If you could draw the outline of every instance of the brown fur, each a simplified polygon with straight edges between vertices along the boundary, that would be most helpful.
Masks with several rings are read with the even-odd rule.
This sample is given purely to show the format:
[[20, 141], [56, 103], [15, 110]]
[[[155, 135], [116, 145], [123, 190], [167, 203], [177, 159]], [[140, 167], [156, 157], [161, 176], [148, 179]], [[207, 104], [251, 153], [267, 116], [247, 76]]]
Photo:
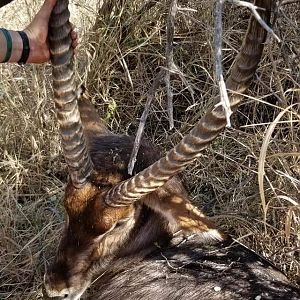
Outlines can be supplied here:
[[[73, 285], [82, 285], [86, 278], [90, 279], [95, 263], [102, 259], [110, 259], [110, 255], [116, 255], [120, 251], [133, 253], [142, 249], [147, 252], [151, 250], [155, 242], [169, 239], [174, 232], [182, 230], [187, 234], [194, 232], [208, 232], [215, 227], [199, 210], [190, 203], [187, 193], [177, 177], [173, 178], [163, 187], [144, 198], [143, 202], [134, 204], [128, 207], [109, 207], [104, 200], [107, 191], [115, 184], [128, 178], [127, 167], [133, 143], [133, 138], [126, 136], [118, 136], [110, 133], [99, 119], [92, 106], [85, 97], [79, 101], [80, 112], [83, 111], [82, 120], [95, 170], [87, 184], [81, 189], [74, 188], [70, 182], [67, 186], [65, 194], [64, 205], [68, 215], [68, 223], [60, 244], [54, 263], [47, 273], [45, 281], [47, 289], [58, 291]], [[134, 172], [139, 172], [157, 160], [160, 154], [149, 142], [142, 142]], [[128, 242], [129, 238], [135, 241], [135, 246]], [[142, 229], [146, 225], [148, 236]], [[146, 215], [144, 207], [148, 207]], [[65, 281], [65, 286], [60, 282]], [[81, 274], [75, 276], [71, 274]]]
[[[288, 282], [285, 276], [267, 261], [243, 246], [234, 242], [230, 237], [219, 232], [211, 221], [189, 201], [188, 195], [178, 177], [174, 177], [166, 182], [156, 177], [158, 184], [154, 185], [153, 192], [127, 207], [123, 206], [110, 207], [105, 201], [107, 192], [118, 183], [129, 178], [127, 167], [133, 145], [133, 138], [123, 135], [115, 135], [109, 132], [85, 96], [78, 103], [89, 153], [86, 155], [86, 145], [82, 140], [74, 139], [73, 144], [77, 151], [76, 155], [65, 146], [65, 157], [71, 160], [75, 157], [74, 166], [78, 169], [73, 175], [72, 181], [80, 190], [74, 188], [70, 182], [66, 190], [64, 205], [68, 215], [68, 221], [54, 262], [45, 275], [45, 293], [52, 298], [74, 300], [78, 299], [90, 284], [94, 275], [98, 275], [97, 289], [89, 299], [213, 299], [299, 299], [299, 289]], [[255, 71], [263, 49], [266, 33], [252, 16], [247, 36], [227, 82], [227, 88], [240, 93], [231, 96], [232, 110], [236, 109]], [[189, 136], [187, 145], [195, 152], [184, 163], [195, 158], [199, 151], [213, 140], [226, 124], [222, 108], [218, 107], [206, 114]], [[138, 173], [158, 160], [160, 156], [159, 151], [149, 143], [142, 141], [133, 174]], [[185, 144], [180, 144], [168, 157], [169, 161], [178, 162], [176, 151], [185, 158]], [[271, 1], [257, 0], [256, 5], [263, 5], [267, 10], [262, 12], [263, 19], [269, 21]], [[74, 126], [71, 134], [65, 135], [65, 142], [71, 136], [80, 135], [81, 126]], [[66, 120], [58, 113], [59, 119], [66, 129], [70, 129], [72, 119]], [[126, 198], [115, 189], [115, 200], [121, 200]], [[76, 105], [77, 98], [72, 96], [72, 103]], [[89, 175], [88, 181], [82, 189], [82, 184]], [[77, 114], [75, 124], [81, 124]], [[94, 167], [91, 175], [91, 165], [90, 156]], [[151, 177], [151, 167], [146, 175]], [[58, 13], [57, 22], [62, 17]], [[113, 201], [109, 203], [123, 203], [117, 201]], [[81, 163], [85, 168], [79, 167]]]
[[[84, 111], [82, 120], [95, 170], [87, 184], [81, 189], [75, 189], [70, 182], [66, 188], [64, 205], [68, 215], [68, 221], [54, 262], [45, 277], [45, 294], [51, 297], [69, 295], [67, 299], [74, 299], [84, 291], [90, 283], [95, 274], [101, 275], [97, 283], [97, 291], [89, 299], [197, 299], [202, 294], [208, 295], [206, 299], [252, 299], [258, 291], [263, 295], [279, 295], [279, 298], [270, 297], [265, 299], [284, 299], [288, 295], [292, 295], [291, 299], [300, 299], [297, 289], [289, 283], [285, 276], [269, 263], [251, 251], [238, 244], [233, 247], [227, 248], [232, 242], [231, 238], [217, 230], [214, 224], [197, 208], [189, 200], [188, 195], [178, 177], [172, 178], [161, 188], [128, 207], [110, 207], [104, 201], [107, 191], [117, 183], [128, 178], [127, 167], [134, 138], [110, 134], [87, 100], [83, 99], [80, 103], [80, 111]], [[158, 159], [159, 153], [150, 143], [142, 142], [134, 172], [137, 173]], [[217, 277], [218, 269], [227, 268], [228, 283], [223, 286], [224, 291], [220, 294], [208, 291], [216, 284], [221, 284], [222, 279]], [[189, 253], [189, 263], [198, 267], [180, 267], [181, 264], [185, 265], [185, 253]], [[239, 280], [244, 293], [237, 292], [234, 285]], [[267, 279], [277, 283], [270, 286], [262, 282]], [[181, 288], [181, 292], [175, 290], [185, 281], [184, 277], [189, 279]], [[164, 281], [171, 275], [170, 286]], [[127, 278], [132, 278], [130, 283], [133, 287], [128, 287]], [[192, 295], [188, 297], [190, 289], [195, 290]], [[185, 237], [189, 238], [182, 244], [179, 240], [184, 241]], [[179, 275], [174, 277], [174, 269]], [[175, 253], [177, 258], [173, 262]], [[235, 279], [237, 273], [241, 274]], [[153, 268], [158, 268], [156, 273]], [[155, 281], [155, 287], [151, 286]]]
[[80, 112], [80, 116], [83, 123], [85, 127], [85, 136], [87, 137], [88, 141], [91, 141], [95, 136], [107, 134], [105, 135], [112, 135], [112, 134], [107, 128], [104, 123], [99, 117], [95, 109], [90, 104], [90, 100], [89, 100], [87, 92], [85, 91], [85, 87], [82, 86], [80, 92], [78, 104]]

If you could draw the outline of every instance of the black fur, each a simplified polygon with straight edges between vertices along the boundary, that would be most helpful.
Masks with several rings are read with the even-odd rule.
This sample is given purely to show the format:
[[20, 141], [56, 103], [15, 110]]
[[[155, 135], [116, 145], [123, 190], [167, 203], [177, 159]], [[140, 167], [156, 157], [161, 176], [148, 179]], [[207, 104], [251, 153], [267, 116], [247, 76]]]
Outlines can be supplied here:
[[150, 300], [158, 299], [162, 300], [185, 299], [190, 300], [209, 299], [213, 300], [230, 299], [293, 300], [300, 299], [299, 289], [290, 283], [285, 276], [270, 263], [242, 245], [232, 241], [208, 243], [198, 236], [193, 236], [192, 238], [180, 242], [173, 240], [174, 245], [161, 249], [158, 245], [155, 251], [141, 260], [131, 257], [116, 260], [98, 281], [93, 296], [88, 299], [107, 300], [135, 300], [139, 299]]
[[[88, 299], [107, 300], [140, 300], [201, 299], [221, 300], [221, 299], [292, 300], [300, 299], [300, 292], [298, 287], [290, 283], [286, 277], [275, 266], [251, 250], [229, 238], [224, 243], [205, 238], [201, 235], [195, 235], [186, 239], [181, 235], [173, 239], [167, 229], [167, 220], [143, 204], [138, 221], [134, 228], [128, 241], [114, 258], [96, 272], [100, 277], [90, 290]], [[121, 173], [124, 179], [128, 178], [127, 167], [133, 143], [133, 137], [111, 135], [96, 138], [91, 147], [91, 156], [96, 168], [109, 173]], [[157, 160], [160, 154], [155, 147], [145, 141], [141, 146], [135, 168], [135, 173], [140, 171]], [[178, 178], [174, 177], [165, 184], [163, 188], [167, 193], [172, 194], [186, 195], [186, 191]], [[141, 205], [138, 201], [137, 205]]]

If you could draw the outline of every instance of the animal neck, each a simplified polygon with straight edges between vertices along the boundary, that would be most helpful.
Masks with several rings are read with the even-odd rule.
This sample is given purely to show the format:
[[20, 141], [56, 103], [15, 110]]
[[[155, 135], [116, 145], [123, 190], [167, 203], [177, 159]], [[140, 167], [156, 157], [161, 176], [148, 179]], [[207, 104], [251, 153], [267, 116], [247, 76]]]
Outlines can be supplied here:
[[[109, 276], [108, 274], [113, 274], [121, 269], [125, 269], [133, 263], [141, 260], [158, 248], [157, 245], [168, 245], [168, 244], [172, 238], [172, 233], [169, 232], [168, 221], [158, 214], [143, 204], [138, 210], [138, 216], [136, 216], [136, 220], [133, 228], [129, 229], [130, 233], [124, 235], [122, 238], [124, 238], [121, 247], [116, 244], [110, 246], [109, 252], [98, 263], [94, 265], [89, 274], [90, 278], [96, 275], [100, 278]], [[102, 244], [105, 246], [110, 243], [107, 239], [99, 245], [100, 249]], [[110, 272], [106, 272], [109, 266]]]
[[172, 237], [172, 232], [169, 231], [168, 221], [159, 214], [146, 206], [142, 205], [140, 212], [139, 217], [137, 221], [124, 248], [119, 251], [118, 257], [129, 256], [143, 257], [149, 253], [156, 248], [158, 244], [162, 245], [164, 244], [168, 244]]

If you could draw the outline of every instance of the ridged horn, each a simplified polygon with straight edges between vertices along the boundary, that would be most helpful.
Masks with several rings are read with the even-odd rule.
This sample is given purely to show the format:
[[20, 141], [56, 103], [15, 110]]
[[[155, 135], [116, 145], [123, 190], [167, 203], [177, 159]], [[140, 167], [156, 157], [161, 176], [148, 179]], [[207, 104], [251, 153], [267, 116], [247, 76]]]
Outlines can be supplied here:
[[58, 0], [52, 12], [49, 24], [49, 37], [51, 57], [54, 95], [54, 99], [61, 136], [63, 153], [68, 166], [69, 171], [72, 183], [75, 187], [80, 188], [84, 185], [93, 169], [92, 163], [88, 152], [78, 107], [74, 70], [74, 59], [73, 57], [74, 51], [72, 47], [72, 40], [70, 36], [71, 29], [71, 25], [69, 21], [70, 13], [68, 7], [68, 0]]
[[[206, 113], [189, 133], [171, 150], [162, 158], [141, 172], [109, 190], [106, 196], [106, 203], [111, 206], [126, 206], [131, 204], [151, 192], [162, 186], [173, 176], [184, 169], [191, 162], [200, 155], [201, 151], [211, 144], [212, 142], [226, 126], [226, 117], [222, 107], [219, 106]], [[242, 95], [248, 87], [260, 61], [267, 33], [256, 20], [252, 15], [249, 22], [247, 32], [240, 51], [236, 58], [230, 75], [226, 82], [227, 89], [230, 91], [229, 98], [232, 111], [236, 111], [243, 97]], [[272, 0], [256, 0], [255, 5], [264, 9], [260, 11], [261, 17], [269, 24]]]

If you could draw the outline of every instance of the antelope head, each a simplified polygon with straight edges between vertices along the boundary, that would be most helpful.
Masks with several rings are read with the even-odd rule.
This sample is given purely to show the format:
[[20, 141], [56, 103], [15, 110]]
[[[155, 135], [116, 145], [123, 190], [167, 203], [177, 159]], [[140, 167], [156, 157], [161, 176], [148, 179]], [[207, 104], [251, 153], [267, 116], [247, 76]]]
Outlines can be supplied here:
[[[109, 266], [110, 260], [124, 249], [129, 240], [141, 214], [142, 205], [148, 207], [161, 216], [167, 232], [171, 234], [179, 230], [211, 235], [219, 240], [223, 237], [197, 208], [191, 204], [180, 183], [174, 176], [200, 155], [201, 151], [211, 143], [226, 126], [226, 119], [222, 106], [215, 107], [204, 115], [191, 131], [180, 143], [168, 152], [166, 156], [154, 162], [147, 158], [147, 153], [137, 158], [144, 161], [133, 177], [129, 177], [126, 171], [127, 164], [115, 157], [110, 158], [109, 152], [106, 148], [106, 155], [99, 156], [99, 152], [105, 152], [105, 141], [111, 134], [99, 123], [92, 124], [98, 137], [104, 144], [97, 149], [92, 144], [90, 135], [82, 122], [83, 118], [89, 119], [79, 108], [74, 78], [73, 61], [73, 50], [71, 46], [68, 0], [58, 0], [51, 17], [49, 32], [53, 69], [54, 96], [61, 136], [64, 156], [68, 166], [70, 178], [65, 191], [64, 204], [68, 217], [58, 250], [53, 263], [46, 272], [44, 280], [45, 295], [50, 298], [63, 299], [79, 299], [90, 283], [95, 270], [100, 266]], [[247, 33], [226, 84], [230, 94], [231, 110], [236, 110], [255, 72], [261, 57], [266, 36], [265, 30], [251, 17]], [[272, 0], [257, 0], [256, 5], [265, 9], [260, 11], [263, 19], [269, 23]], [[130, 152], [131, 144], [127, 146]], [[104, 160], [98, 162], [99, 157]]]

